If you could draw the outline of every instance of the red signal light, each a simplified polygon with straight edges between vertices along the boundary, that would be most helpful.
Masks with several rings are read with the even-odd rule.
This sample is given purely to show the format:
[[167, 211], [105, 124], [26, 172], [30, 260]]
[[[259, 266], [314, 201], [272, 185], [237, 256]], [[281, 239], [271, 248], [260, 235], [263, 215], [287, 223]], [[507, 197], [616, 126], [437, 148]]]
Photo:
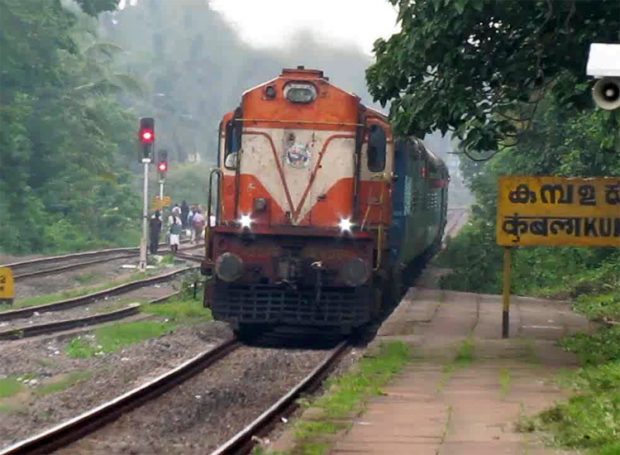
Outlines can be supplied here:
[[167, 163], [165, 162], [160, 162], [158, 165], [158, 171], [161, 172], [166, 172], [167, 170]]
[[149, 144], [153, 143], [155, 138], [154, 131], [151, 129], [142, 129], [140, 132], [140, 139], [143, 144]]

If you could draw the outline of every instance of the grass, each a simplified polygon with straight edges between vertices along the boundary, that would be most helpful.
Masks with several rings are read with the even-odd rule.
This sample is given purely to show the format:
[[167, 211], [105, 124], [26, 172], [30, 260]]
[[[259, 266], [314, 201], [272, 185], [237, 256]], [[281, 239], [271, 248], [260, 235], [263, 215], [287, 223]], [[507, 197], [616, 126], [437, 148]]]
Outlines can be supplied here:
[[89, 284], [93, 282], [97, 279], [99, 275], [97, 273], [93, 272], [89, 272], [82, 274], [78, 275], [74, 278], [79, 284], [84, 285]]
[[145, 321], [138, 321], [115, 324], [98, 328], [94, 332], [92, 336], [79, 336], [71, 340], [68, 344], [66, 348], [67, 355], [72, 358], [87, 358], [108, 353], [116, 352], [124, 347], [152, 338], [160, 336], [170, 332], [174, 329], [174, 324], [167, 322]]
[[82, 296], [103, 290], [140, 279], [143, 279], [153, 274], [152, 272], [138, 272], [130, 275], [130, 276], [95, 286], [84, 287], [68, 290], [58, 293], [47, 294], [16, 300], [12, 306], [4, 305], [0, 307], [0, 310], [7, 310], [51, 303], [69, 298]]
[[0, 398], [7, 398], [15, 395], [19, 393], [24, 387], [22, 383], [16, 378], [12, 377], [5, 378], [0, 378]]
[[570, 399], [557, 405], [526, 421], [524, 426], [527, 431], [540, 430], [549, 432], [555, 445], [572, 448], [588, 450], [588, 453], [596, 455], [620, 454], [620, 378], [620, 326], [601, 330], [591, 335], [579, 334], [563, 340], [563, 346], [578, 355], [585, 366], [577, 371], [562, 374], [562, 383], [572, 388], [576, 393]]
[[76, 371], [66, 374], [62, 378], [40, 386], [36, 389], [35, 393], [39, 396], [43, 396], [63, 391], [73, 386], [78, 383], [88, 379], [92, 376], [92, 373], [88, 371], [83, 370], [81, 371]]
[[212, 320], [211, 311], [204, 307], [201, 300], [195, 300], [190, 297], [184, 296], [178, 296], [164, 303], [158, 304], [146, 305], [141, 308], [143, 312], [164, 318], [169, 321], [182, 323], [191, 322], [199, 322]]
[[366, 403], [371, 397], [382, 393], [381, 388], [400, 371], [410, 361], [410, 350], [408, 345], [400, 341], [396, 341], [382, 344], [374, 355], [363, 358], [354, 370], [328, 381], [327, 392], [322, 396], [312, 401], [306, 405], [316, 411], [312, 417], [303, 416], [296, 424], [294, 428], [295, 446], [291, 452], [296, 454], [313, 455], [318, 455], [326, 453], [330, 447], [333, 435], [348, 427], [350, 418], [361, 411]]
[[502, 368], [500, 371], [500, 375], [499, 380], [501, 389], [501, 393], [502, 397], [506, 397], [510, 392], [512, 380], [510, 370], [506, 368]]
[[468, 337], [458, 347], [456, 355], [452, 361], [444, 366], [442, 377], [438, 383], [437, 388], [438, 393], [442, 391], [452, 376], [457, 370], [468, 367], [474, 361], [474, 343], [472, 337]]

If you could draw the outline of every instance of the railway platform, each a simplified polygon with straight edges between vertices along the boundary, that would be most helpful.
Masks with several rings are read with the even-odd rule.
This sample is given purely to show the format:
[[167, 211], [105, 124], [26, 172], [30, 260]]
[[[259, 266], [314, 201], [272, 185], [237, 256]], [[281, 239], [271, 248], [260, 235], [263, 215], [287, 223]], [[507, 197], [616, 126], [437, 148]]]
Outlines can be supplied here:
[[522, 417], [532, 415], [564, 397], [564, 393], [553, 380], [561, 369], [576, 367], [576, 359], [558, 347], [556, 341], [566, 334], [589, 329], [587, 320], [571, 311], [568, 304], [538, 299], [514, 297], [511, 314], [511, 339], [501, 339], [501, 296], [444, 291], [436, 289], [412, 288], [395, 311], [382, 326], [374, 343], [392, 339], [404, 340], [411, 345], [414, 359], [401, 374], [384, 389], [384, 394], [371, 400], [366, 411], [353, 422], [350, 430], [339, 438], [331, 453], [341, 455], [363, 454], [452, 455], [532, 455], [573, 453], [547, 448], [533, 435], [517, 431], [517, 424]]

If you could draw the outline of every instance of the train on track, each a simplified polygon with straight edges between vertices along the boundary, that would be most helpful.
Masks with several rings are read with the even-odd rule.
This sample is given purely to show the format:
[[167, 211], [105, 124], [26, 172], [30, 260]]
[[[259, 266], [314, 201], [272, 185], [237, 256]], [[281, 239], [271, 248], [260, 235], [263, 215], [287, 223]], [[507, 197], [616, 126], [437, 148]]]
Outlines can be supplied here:
[[408, 267], [433, 253], [441, 243], [446, 223], [449, 175], [446, 165], [414, 137], [396, 136], [386, 116], [362, 104], [360, 98], [332, 84], [322, 71], [300, 67], [283, 70], [278, 77], [246, 91], [237, 109], [224, 115], [219, 128], [218, 166], [209, 176], [209, 214], [214, 216], [215, 224], [206, 231], [206, 258], [202, 265], [202, 273], [213, 276], [205, 290], [204, 301], [216, 320], [228, 321], [239, 336], [247, 336], [273, 326], [326, 328], [348, 333], [376, 319], [385, 307], [400, 299]]

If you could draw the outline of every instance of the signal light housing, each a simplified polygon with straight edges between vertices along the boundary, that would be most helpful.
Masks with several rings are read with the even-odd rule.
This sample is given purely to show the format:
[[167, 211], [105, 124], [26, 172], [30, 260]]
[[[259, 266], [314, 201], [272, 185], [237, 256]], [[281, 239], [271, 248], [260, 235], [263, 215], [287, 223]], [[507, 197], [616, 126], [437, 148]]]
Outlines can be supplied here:
[[138, 138], [142, 146], [142, 163], [150, 163], [152, 160], [153, 147], [155, 140], [155, 128], [154, 119], [149, 117], [140, 118], [140, 123], [139, 127]]
[[161, 149], [158, 153], [158, 158], [157, 169], [159, 173], [160, 179], [164, 179], [167, 171], [168, 169], [168, 162], [167, 151]]

